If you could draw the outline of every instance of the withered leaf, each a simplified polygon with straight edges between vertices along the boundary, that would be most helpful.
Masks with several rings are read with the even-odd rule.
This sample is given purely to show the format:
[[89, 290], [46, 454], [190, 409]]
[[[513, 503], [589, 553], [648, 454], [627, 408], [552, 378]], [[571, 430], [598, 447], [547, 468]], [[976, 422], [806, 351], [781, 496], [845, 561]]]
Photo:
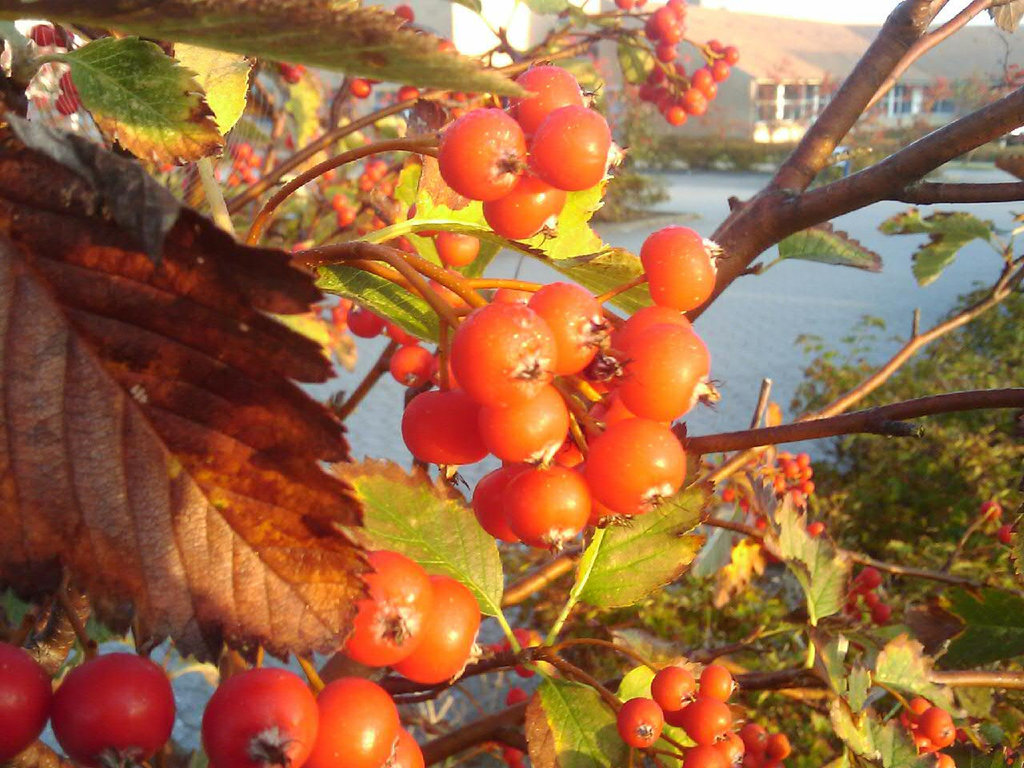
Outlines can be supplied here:
[[[63, 566], [89, 595], [100, 618], [116, 624], [133, 605], [144, 641], [171, 636], [183, 652], [212, 657], [223, 640], [235, 645], [261, 643], [273, 654], [334, 649], [347, 631], [366, 567], [360, 550], [338, 531], [338, 525], [358, 525], [361, 513], [348, 485], [322, 471], [321, 462], [347, 459], [348, 449], [337, 421], [293, 382], [326, 380], [331, 369], [315, 344], [267, 316], [304, 312], [320, 297], [309, 276], [290, 267], [286, 253], [242, 247], [192, 210], [181, 209], [155, 261], [139, 248], [139, 238], [119, 224], [92, 182], [6, 133], [0, 133], [0, 442], [0, 581], [24, 592], [51, 590]], [[103, 183], [116, 184], [117, 171], [107, 162]]]

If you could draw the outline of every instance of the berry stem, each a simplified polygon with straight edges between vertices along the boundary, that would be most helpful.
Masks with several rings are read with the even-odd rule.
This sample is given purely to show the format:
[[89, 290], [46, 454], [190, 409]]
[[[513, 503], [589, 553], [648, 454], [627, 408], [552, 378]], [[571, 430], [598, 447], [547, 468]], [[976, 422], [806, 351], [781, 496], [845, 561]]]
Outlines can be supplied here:
[[633, 288], [647, 283], [647, 275], [643, 273], [633, 279], [599, 295], [596, 298], [597, 302], [602, 305]]
[[309, 683], [314, 693], [318, 694], [325, 688], [325, 684], [310, 659], [302, 656], [296, 656], [296, 660], [306, 676]]
[[209, 204], [213, 220], [220, 228], [227, 232], [234, 238], [236, 233], [222, 193], [222, 189], [216, 179], [212, 162], [208, 156], [197, 161], [197, 169], [202, 184], [203, 190]]
[[585, 645], [606, 648], [625, 656], [651, 669], [656, 671], [657, 667], [646, 658], [632, 650], [611, 641], [603, 640], [595, 638], [569, 638], [558, 643], [552, 646], [552, 651], [559, 652], [564, 648], [580, 645]]
[[335, 414], [340, 421], [344, 422], [372, 389], [384, 374], [388, 372], [391, 357], [398, 346], [396, 342], [391, 341], [382, 351], [376, 362], [366, 374], [349, 397], [335, 409]]
[[[545, 645], [550, 646], [555, 642], [571, 612], [577, 603], [582, 592], [592, 572], [596, 559], [596, 554], [599, 550], [605, 534], [605, 529], [597, 529], [594, 533], [590, 544], [586, 549], [578, 567], [577, 577], [564, 606], [551, 628], [545, 640]], [[588, 556], [591, 551], [595, 554]]]

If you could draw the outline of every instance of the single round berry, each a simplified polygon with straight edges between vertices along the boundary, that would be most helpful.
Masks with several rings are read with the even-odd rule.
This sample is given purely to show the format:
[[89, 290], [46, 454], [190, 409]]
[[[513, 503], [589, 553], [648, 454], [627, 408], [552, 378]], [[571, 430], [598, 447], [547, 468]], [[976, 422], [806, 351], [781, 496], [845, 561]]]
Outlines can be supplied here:
[[354, 306], [349, 309], [347, 321], [349, 330], [353, 335], [364, 338], [372, 338], [377, 336], [385, 329], [386, 323], [384, 319], [367, 309], [358, 306]]
[[440, 172], [445, 182], [458, 193], [471, 199], [485, 201], [498, 199], [511, 191], [523, 169], [527, 151], [525, 138], [519, 124], [503, 110], [491, 108], [470, 111], [450, 125], [441, 136], [438, 158]]
[[665, 324], [678, 326], [690, 330], [692, 326], [688, 319], [680, 312], [669, 307], [653, 305], [638, 310], [619, 328], [611, 335], [611, 345], [614, 350], [624, 351], [634, 340], [650, 335], [649, 329], [657, 325]]
[[714, 746], [722, 755], [727, 765], [733, 768], [738, 768], [742, 763], [747, 748], [737, 732], [730, 731], [726, 733], [724, 738], [714, 744]]
[[714, 745], [709, 744], [705, 745], [700, 745], [687, 749], [685, 755], [683, 762], [683, 768], [729, 768], [726, 758], [720, 749]]
[[434, 357], [431, 352], [417, 345], [400, 346], [392, 355], [389, 364], [389, 370], [394, 380], [407, 387], [417, 387], [427, 382], [432, 375], [434, 363]]
[[677, 712], [666, 713], [666, 720], [669, 724], [683, 728], [690, 737], [699, 745], [710, 745], [725, 734], [732, 724], [732, 714], [727, 705], [719, 700], [701, 696]]
[[788, 737], [782, 733], [774, 733], [769, 736], [766, 743], [765, 752], [766, 757], [771, 760], [781, 761], [787, 758], [791, 754], [792, 750]]
[[487, 449], [498, 458], [507, 462], [538, 462], [550, 458], [564, 442], [569, 430], [569, 412], [559, 391], [550, 385], [545, 387], [533, 398], [525, 402], [504, 408], [482, 407], [479, 414], [479, 433]]
[[422, 639], [411, 654], [394, 665], [395, 670], [413, 681], [426, 684], [440, 683], [451, 679], [461, 672], [471, 652], [481, 620], [479, 607], [475, 597], [463, 584], [448, 576], [435, 575], [430, 577], [433, 594], [433, 607], [422, 629]]
[[740, 729], [738, 733], [744, 744], [748, 752], [755, 754], [762, 754], [766, 750], [768, 739], [768, 731], [762, 726], [755, 723], [747, 723]]
[[567, 198], [567, 193], [548, 184], [527, 171], [523, 174], [509, 193], [501, 198], [483, 203], [484, 218], [495, 233], [509, 239], [516, 240], [528, 239], [542, 230], [549, 222], [553, 222], [561, 211]]
[[932, 706], [917, 717], [917, 731], [930, 740], [935, 749], [943, 749], [953, 744], [956, 737], [956, 729], [951, 716], [948, 712], [941, 708]]
[[418, 744], [409, 732], [400, 728], [393, 753], [389, 761], [385, 764], [386, 768], [425, 768], [425, 762], [423, 754]]
[[163, 668], [146, 658], [124, 652], [97, 657], [72, 670], [64, 679], [53, 697], [51, 720], [56, 738], [67, 755], [80, 764], [93, 767], [103, 765], [110, 759], [140, 762], [148, 759], [170, 739], [175, 717], [175, 706], [172, 688]]
[[868, 566], [861, 570], [855, 579], [855, 586], [858, 591], [866, 592], [878, 588], [882, 583], [882, 577], [880, 572], [872, 566]]
[[724, 666], [717, 664], [710, 664], [705, 667], [700, 676], [699, 683], [699, 690], [700, 696], [719, 700], [724, 702], [728, 700], [734, 689], [735, 685], [732, 675]]
[[319, 694], [316, 701], [319, 718], [319, 725], [315, 745], [304, 768], [334, 768], [340, 764], [350, 768], [380, 768], [391, 754], [400, 729], [399, 713], [389, 694], [372, 681], [357, 677], [343, 677], [330, 682]]
[[807, 526], [807, 533], [813, 538], [820, 537], [825, 530], [825, 524], [820, 521], [814, 521]]
[[533, 66], [516, 78], [516, 83], [529, 92], [529, 96], [513, 98], [510, 102], [510, 112], [516, 118], [525, 134], [529, 136], [536, 132], [542, 122], [551, 112], [562, 107], [571, 106], [583, 107], [585, 104], [582, 92], [575, 77], [565, 69], [550, 65]]
[[542, 179], [556, 188], [569, 191], [589, 189], [601, 182], [605, 175], [611, 143], [611, 134], [607, 122], [599, 113], [582, 106], [566, 106], [558, 109], [549, 114], [539, 126], [530, 145], [530, 160], [533, 171]]
[[591, 504], [590, 492], [584, 479], [574, 470], [555, 465], [547, 469], [528, 469], [515, 476], [506, 487], [505, 512], [509, 525], [524, 543], [539, 548], [558, 549], [581, 532], [586, 525], [590, 514]]
[[372, 86], [367, 80], [360, 78], [354, 78], [349, 83], [349, 91], [352, 96], [358, 99], [365, 99], [369, 97], [372, 91]]
[[617, 717], [617, 727], [620, 737], [628, 746], [641, 749], [645, 749], [653, 745], [661, 735], [664, 723], [664, 718], [661, 708], [651, 699], [639, 697], [626, 701], [619, 710]]
[[455, 268], [468, 266], [477, 258], [480, 248], [480, 242], [478, 238], [469, 235], [453, 232], [442, 231], [435, 236], [434, 241], [441, 262], [446, 266]]
[[493, 537], [509, 543], [519, 542], [519, 537], [509, 526], [505, 512], [505, 492], [508, 484], [516, 475], [528, 469], [527, 465], [513, 465], [497, 469], [486, 475], [478, 482], [473, 494], [471, 505], [475, 515], [482, 528]]
[[[0, 763], [10, 760], [32, 744], [38, 738], [50, 716], [52, 690], [50, 678], [39, 664], [23, 648], [5, 643], [0, 643], [0, 722], [3, 726], [0, 730]], [[54, 28], [46, 26], [51, 32]]]
[[887, 624], [891, 618], [892, 610], [889, 605], [880, 602], [870, 607], [871, 618], [874, 623], [879, 626]]
[[571, 375], [581, 371], [591, 362], [604, 338], [608, 335], [609, 327], [605, 321], [599, 304], [590, 292], [574, 283], [558, 282], [546, 285], [534, 294], [527, 305], [543, 319], [552, 332], [555, 341], [557, 362], [554, 372], [558, 375]]
[[664, 668], [658, 671], [651, 682], [651, 691], [652, 697], [665, 712], [676, 712], [695, 698], [697, 689], [696, 682], [691, 672], [686, 668], [673, 665]]
[[642, 246], [640, 256], [648, 282], [652, 298], [656, 304], [683, 312], [691, 310], [701, 305], [711, 296], [715, 285], [716, 269], [714, 261], [704, 241], [698, 233], [687, 227], [671, 226], [659, 230], [648, 237]]
[[1003, 524], [997, 531], [996, 536], [999, 542], [1004, 545], [1009, 546], [1013, 539], [1013, 526], [1009, 524]]
[[484, 458], [488, 451], [479, 434], [478, 423], [480, 406], [460, 388], [443, 391], [430, 391], [419, 394], [410, 402], [403, 413], [401, 430], [404, 442], [412, 454], [420, 461], [445, 465], [472, 464]]
[[316, 700], [302, 679], [290, 671], [274, 668], [259, 668], [242, 672], [222, 682], [208, 703], [202, 719], [202, 741], [211, 764], [221, 768], [268, 768], [275, 766], [298, 768], [306, 763], [316, 741], [319, 717]]
[[700, 386], [706, 382], [710, 369], [710, 358], [706, 346], [693, 330], [677, 326], [653, 326], [648, 334], [633, 341], [622, 351], [626, 358], [623, 381], [618, 391], [624, 405], [639, 417], [659, 421], [669, 422], [687, 413], [697, 401]]
[[600, 502], [620, 515], [633, 515], [645, 512], [662, 499], [675, 493], [682, 486], [686, 472], [685, 454], [679, 441], [669, 428], [656, 422], [638, 418], [619, 422], [607, 428], [605, 432], [591, 441], [586, 467], [586, 478], [593, 494]]
[[348, 657], [364, 665], [376, 667], [393, 665], [412, 653], [421, 639], [424, 626], [433, 606], [433, 591], [427, 574], [419, 565], [401, 554], [385, 550], [370, 552], [366, 559], [373, 571], [363, 576], [368, 588], [369, 596], [359, 601], [352, 632], [345, 644], [344, 651]]

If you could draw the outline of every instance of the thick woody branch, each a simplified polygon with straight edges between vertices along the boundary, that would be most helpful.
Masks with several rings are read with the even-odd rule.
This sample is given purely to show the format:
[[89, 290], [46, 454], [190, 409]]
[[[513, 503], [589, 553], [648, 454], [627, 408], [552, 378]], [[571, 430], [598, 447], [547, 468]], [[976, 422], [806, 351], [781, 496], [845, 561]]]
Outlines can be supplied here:
[[988, 183], [947, 183], [919, 182], [907, 186], [887, 199], [918, 205], [1005, 202], [1024, 201], [1024, 182]]
[[523, 702], [497, 713], [476, 720], [451, 733], [428, 742], [422, 748], [424, 760], [427, 765], [438, 763], [453, 755], [484, 742], [495, 740], [497, 733], [511, 726], [519, 726], [525, 719], [527, 703]]
[[832, 417], [799, 422], [780, 426], [693, 437], [686, 439], [687, 452], [699, 454], [740, 450], [754, 447], [830, 437], [846, 434], [865, 433], [901, 436], [915, 434], [916, 430], [902, 421], [937, 414], [987, 409], [1024, 407], [1024, 387], [994, 390], [977, 390], [924, 397]]

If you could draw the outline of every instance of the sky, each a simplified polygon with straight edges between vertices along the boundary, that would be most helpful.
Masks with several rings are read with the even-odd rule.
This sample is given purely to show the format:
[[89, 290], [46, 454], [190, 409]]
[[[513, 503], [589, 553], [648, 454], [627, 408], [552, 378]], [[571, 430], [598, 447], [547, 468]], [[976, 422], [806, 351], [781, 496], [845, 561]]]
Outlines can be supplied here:
[[[836, 0], [702, 0], [702, 5], [710, 7], [723, 7], [733, 11], [795, 17], [848, 24], [881, 24], [897, 3], [897, 0], [857, 0], [857, 2], [840, 2]], [[962, 8], [964, 3], [952, 2], [949, 6], [957, 6], [952, 11]], [[949, 16], [948, 12], [940, 17], [940, 21]]]

